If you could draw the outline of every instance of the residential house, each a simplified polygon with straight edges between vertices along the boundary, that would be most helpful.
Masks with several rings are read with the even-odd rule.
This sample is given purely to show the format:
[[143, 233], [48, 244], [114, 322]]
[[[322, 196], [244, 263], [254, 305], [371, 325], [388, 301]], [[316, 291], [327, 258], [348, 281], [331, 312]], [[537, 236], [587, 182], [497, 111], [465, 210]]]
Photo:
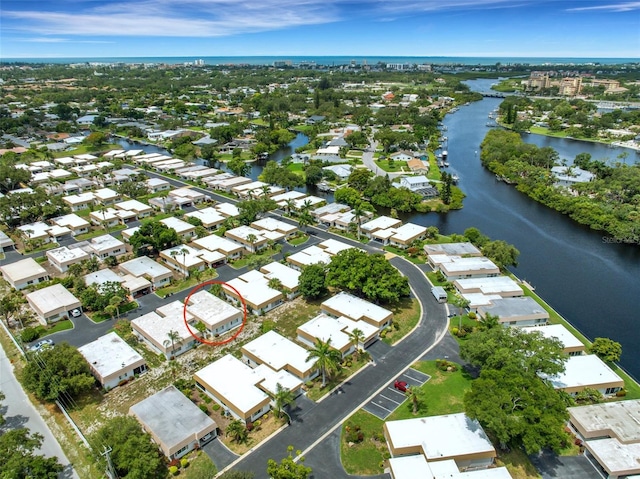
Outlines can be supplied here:
[[[343, 358], [353, 353], [357, 349], [365, 349], [375, 342], [379, 337], [379, 328], [364, 321], [355, 321], [343, 316], [339, 317], [332, 317], [322, 313], [297, 328], [297, 337], [298, 341], [312, 348], [318, 341], [331, 342], [331, 347], [338, 351]], [[363, 340], [356, 345], [353, 341], [350, 335], [355, 329], [359, 329], [363, 334]]]
[[0, 271], [4, 279], [16, 290], [21, 290], [33, 285], [49, 280], [50, 276], [42, 266], [32, 258], [29, 257], [19, 261], [0, 266]]
[[624, 388], [624, 380], [617, 374], [603, 361], [595, 354], [581, 355], [570, 356], [565, 363], [565, 371], [553, 376], [540, 375], [545, 379], [556, 389], [563, 391], [571, 396], [575, 396], [587, 388], [598, 390], [604, 397], [614, 397], [616, 393]]
[[321, 305], [321, 311], [329, 316], [338, 317], [344, 316], [355, 321], [363, 321], [376, 327], [380, 331], [389, 326], [390, 326], [393, 314], [391, 311], [345, 292], [341, 292], [324, 301]]
[[141, 256], [119, 264], [119, 269], [126, 274], [129, 274], [136, 277], [143, 277], [150, 281], [154, 290], [160, 288], [170, 285], [173, 274], [169, 269], [150, 258], [146, 256]]
[[228, 300], [235, 302], [237, 304], [246, 304], [247, 310], [254, 315], [259, 316], [282, 304], [284, 297], [283, 293], [269, 286], [269, 280], [260, 272], [252, 270], [226, 282], [222, 286], [224, 292]]
[[81, 310], [82, 308], [80, 301], [61, 284], [56, 284], [37, 290], [27, 294], [26, 299], [32, 309], [36, 314], [38, 319], [41, 324], [45, 325], [69, 318], [69, 312], [76, 309]]
[[81, 249], [79, 248], [70, 249], [66, 246], [46, 251], [46, 257], [51, 265], [61, 272], [66, 272], [71, 265], [90, 259], [90, 255]]

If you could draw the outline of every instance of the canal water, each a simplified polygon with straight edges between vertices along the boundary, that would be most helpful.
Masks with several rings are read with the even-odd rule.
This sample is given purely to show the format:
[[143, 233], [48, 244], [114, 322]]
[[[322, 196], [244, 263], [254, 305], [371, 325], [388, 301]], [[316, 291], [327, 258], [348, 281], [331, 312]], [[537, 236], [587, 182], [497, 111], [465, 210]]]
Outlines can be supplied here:
[[[521, 253], [518, 266], [511, 269], [513, 273], [532, 284], [539, 295], [588, 338], [607, 337], [621, 343], [623, 348], [621, 364], [636, 379], [640, 378], [640, 355], [636, 350], [640, 343], [640, 325], [636, 311], [640, 294], [640, 246], [616, 243], [605, 234], [593, 231], [530, 199], [505, 183], [496, 181], [495, 176], [481, 166], [479, 156], [479, 146], [487, 132], [488, 115], [500, 105], [501, 99], [487, 98], [464, 106], [444, 119], [450, 170], [460, 176], [460, 186], [466, 195], [463, 209], [445, 214], [416, 214], [402, 218], [426, 226], [436, 225], [443, 234], [462, 233], [466, 228], [476, 227], [493, 239], [501, 239], [515, 245]], [[636, 161], [633, 150], [607, 147], [599, 144], [531, 135], [522, 136], [525, 141], [556, 149], [562, 159], [572, 160], [578, 153], [587, 152], [595, 159], [608, 159], [618, 162], [618, 154], [628, 152], [627, 163]], [[307, 142], [306, 136], [299, 134], [289, 146], [278, 151], [270, 158], [279, 161]], [[488, 91], [493, 80], [476, 80], [468, 82], [474, 91]], [[263, 164], [253, 163], [250, 175], [255, 180], [262, 170]], [[145, 151], [165, 151], [154, 147], [144, 146]], [[123, 142], [123, 147], [140, 148]]]

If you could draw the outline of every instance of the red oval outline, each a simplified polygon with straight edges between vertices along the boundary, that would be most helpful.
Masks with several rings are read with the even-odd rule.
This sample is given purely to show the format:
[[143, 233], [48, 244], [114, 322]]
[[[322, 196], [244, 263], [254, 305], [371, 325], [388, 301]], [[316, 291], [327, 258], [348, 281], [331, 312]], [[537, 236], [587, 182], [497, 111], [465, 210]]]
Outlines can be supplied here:
[[[243, 329], [247, 320], [247, 306], [243, 297], [235, 287], [223, 281], [215, 280], [208, 280], [198, 285], [192, 289], [184, 300], [183, 311], [183, 320], [186, 327], [189, 332], [198, 342], [212, 346], [223, 345], [228, 343], [236, 339]], [[190, 297], [199, 290], [210, 284], [218, 284], [225, 285], [234, 291], [238, 296], [243, 306], [243, 320], [237, 331], [231, 337], [221, 341], [208, 341], [197, 336], [192, 330], [187, 321], [187, 307]]]

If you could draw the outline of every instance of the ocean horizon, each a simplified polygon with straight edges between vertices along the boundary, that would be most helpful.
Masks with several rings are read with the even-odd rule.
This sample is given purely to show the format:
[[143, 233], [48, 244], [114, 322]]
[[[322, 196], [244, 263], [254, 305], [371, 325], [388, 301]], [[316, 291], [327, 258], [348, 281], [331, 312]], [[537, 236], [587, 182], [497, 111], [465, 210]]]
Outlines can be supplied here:
[[609, 65], [635, 63], [640, 63], [640, 58], [607, 58], [585, 57], [495, 57], [443, 56], [360, 56], [356, 55], [328, 56], [293, 56], [279, 55], [277, 56], [201, 56], [151, 57], [106, 57], [14, 58], [0, 58], [0, 64], [17, 63], [44, 64], [112, 63], [137, 64], [192, 64], [197, 60], [202, 60], [205, 66], [236, 65], [271, 65], [275, 62], [290, 62], [294, 65], [308, 63], [325, 66], [334, 66], [347, 65], [354, 62], [358, 65], [368, 64], [373, 65], [380, 63], [394, 63], [456, 65], [472, 65], [485, 66], [500, 63], [504, 65], [522, 64], [527, 65], [563, 65], [596, 64]]

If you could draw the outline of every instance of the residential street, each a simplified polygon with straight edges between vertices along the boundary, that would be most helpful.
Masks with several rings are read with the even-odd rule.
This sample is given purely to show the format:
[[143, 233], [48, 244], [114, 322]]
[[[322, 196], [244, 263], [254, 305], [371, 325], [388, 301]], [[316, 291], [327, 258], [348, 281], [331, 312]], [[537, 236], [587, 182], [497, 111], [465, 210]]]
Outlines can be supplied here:
[[6, 420], [3, 429], [15, 429], [24, 427], [29, 428], [32, 433], [40, 433], [44, 439], [40, 453], [48, 457], [57, 457], [59, 462], [66, 467], [59, 477], [63, 479], [80, 479], [73, 469], [53, 434], [24, 392], [14, 375], [13, 367], [3, 348], [0, 348], [0, 389], [6, 397], [3, 403], [2, 412]]

